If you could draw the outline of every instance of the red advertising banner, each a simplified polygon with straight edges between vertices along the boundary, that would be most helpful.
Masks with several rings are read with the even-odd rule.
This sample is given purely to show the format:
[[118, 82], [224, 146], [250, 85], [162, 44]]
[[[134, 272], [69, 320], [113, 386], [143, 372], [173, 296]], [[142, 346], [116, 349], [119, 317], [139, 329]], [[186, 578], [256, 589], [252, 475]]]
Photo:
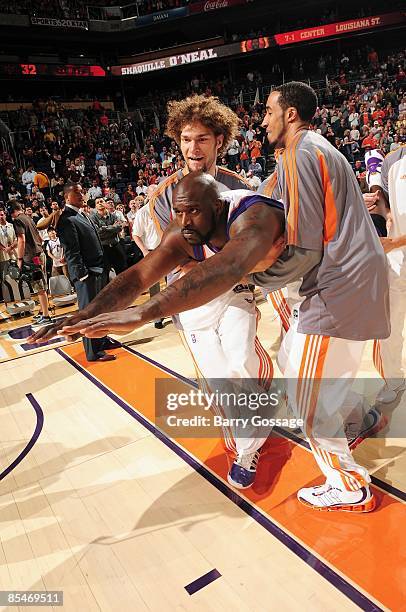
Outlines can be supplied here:
[[397, 12], [386, 14], [356, 19], [313, 27], [299, 30], [292, 31], [275, 35], [275, 40], [278, 45], [285, 45], [290, 44], [328, 37], [347, 34], [358, 31], [380, 27], [393, 24], [402, 23], [406, 21], [405, 13]]
[[235, 6], [246, 4], [248, 0], [202, 0], [204, 1], [189, 4], [189, 14], [203, 13]]

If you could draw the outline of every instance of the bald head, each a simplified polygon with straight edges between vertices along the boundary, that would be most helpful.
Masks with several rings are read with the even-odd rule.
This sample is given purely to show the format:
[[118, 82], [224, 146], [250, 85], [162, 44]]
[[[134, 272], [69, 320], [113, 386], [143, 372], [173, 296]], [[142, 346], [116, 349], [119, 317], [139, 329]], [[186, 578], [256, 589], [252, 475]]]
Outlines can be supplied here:
[[199, 171], [195, 171], [187, 174], [177, 185], [174, 190], [174, 202], [179, 198], [189, 197], [207, 202], [214, 202], [218, 200], [220, 196], [217, 184], [213, 176], [205, 172]]
[[216, 224], [222, 209], [222, 205], [218, 185], [213, 177], [209, 173], [198, 171], [194, 171], [187, 174], [176, 186], [173, 193], [173, 202], [172, 206], [175, 214], [178, 225], [180, 225], [183, 237], [191, 244], [203, 244], [209, 240], [216, 228]]

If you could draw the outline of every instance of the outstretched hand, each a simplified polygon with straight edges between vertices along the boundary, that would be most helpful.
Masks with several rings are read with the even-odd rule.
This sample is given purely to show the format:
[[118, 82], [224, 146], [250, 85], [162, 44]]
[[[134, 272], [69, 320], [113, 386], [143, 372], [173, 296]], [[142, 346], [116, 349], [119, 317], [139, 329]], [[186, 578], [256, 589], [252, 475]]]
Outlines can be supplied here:
[[141, 316], [139, 309], [137, 307], [121, 311], [101, 314], [87, 319], [83, 319], [75, 323], [66, 324], [58, 331], [58, 335], [67, 335], [70, 337], [77, 334], [85, 336], [89, 338], [97, 338], [102, 337], [110, 333], [115, 333], [122, 334], [130, 332], [141, 326], [146, 322]]
[[[55, 337], [58, 337], [60, 331], [68, 322], [74, 324], [83, 319], [83, 314], [82, 316], [80, 312], [73, 315], [65, 317], [60, 321], [56, 323], [48, 325], [42, 327], [36, 332], [26, 339], [29, 344], [35, 344], [39, 343], [46, 342]], [[80, 337], [80, 334], [76, 334], [74, 335], [67, 335], [67, 341], [73, 341]]]

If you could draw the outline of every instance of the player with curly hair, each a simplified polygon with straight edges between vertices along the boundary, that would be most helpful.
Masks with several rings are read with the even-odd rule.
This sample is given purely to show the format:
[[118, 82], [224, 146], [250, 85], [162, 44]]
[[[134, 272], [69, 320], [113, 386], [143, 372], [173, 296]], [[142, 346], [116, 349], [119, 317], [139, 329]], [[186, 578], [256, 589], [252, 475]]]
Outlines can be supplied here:
[[182, 138], [182, 131], [186, 125], [201, 124], [213, 132], [215, 138], [220, 137], [219, 142], [221, 143], [217, 151], [217, 156], [222, 156], [230, 143], [236, 136], [238, 132], [239, 120], [236, 114], [230, 109], [221, 103], [218, 98], [212, 96], [208, 97], [201, 95], [195, 95], [179, 101], [170, 101], [168, 104], [168, 117], [166, 130], [166, 134], [172, 138], [181, 146]]
[[[173, 318], [184, 343], [191, 352], [197, 376], [204, 390], [208, 390], [207, 380], [240, 378], [256, 380], [260, 379], [259, 372], [266, 372], [262, 382], [266, 388], [272, 378], [273, 370], [272, 362], [256, 335], [258, 312], [256, 308], [253, 285], [240, 284], [204, 306], [187, 311]], [[170, 223], [173, 193], [178, 182], [189, 172], [204, 170], [215, 178], [220, 192], [251, 189], [249, 184], [236, 173], [217, 165], [217, 158], [223, 154], [238, 132], [239, 120], [237, 115], [213, 96], [193, 95], [185, 99], [169, 102], [166, 134], [175, 140], [180, 147], [187, 166], [160, 182], [150, 201], [150, 212], [160, 236]], [[238, 488], [245, 488], [253, 485], [260, 450], [265, 441], [263, 429], [248, 433], [222, 427], [226, 448], [237, 451], [237, 455], [228, 476], [229, 483]], [[186, 273], [184, 268], [172, 274], [168, 279], [169, 284]], [[216, 407], [217, 411], [222, 411], [221, 407]], [[231, 333], [237, 329], [239, 333]]]
[[150, 211], [158, 232], [160, 236], [170, 222], [171, 214], [172, 192], [179, 180], [190, 171], [204, 170], [216, 178], [222, 190], [249, 189], [249, 184], [237, 174], [225, 168], [217, 166], [217, 158], [221, 157], [238, 132], [239, 122], [238, 116], [230, 109], [220, 102], [218, 98], [211, 96], [193, 95], [179, 101], [170, 101], [167, 106], [168, 112], [166, 134], [175, 140], [180, 148], [186, 164], [185, 168], [176, 172], [160, 183], [153, 197], [150, 201]]

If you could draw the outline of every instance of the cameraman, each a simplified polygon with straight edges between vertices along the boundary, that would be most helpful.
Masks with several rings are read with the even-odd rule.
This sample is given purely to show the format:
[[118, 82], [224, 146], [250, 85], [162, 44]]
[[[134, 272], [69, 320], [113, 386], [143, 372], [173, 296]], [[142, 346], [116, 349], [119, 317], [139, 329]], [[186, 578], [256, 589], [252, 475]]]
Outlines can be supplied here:
[[23, 211], [22, 206], [18, 201], [10, 201], [7, 207], [13, 222], [14, 227], [17, 238], [17, 261], [19, 269], [22, 270], [23, 264], [34, 264], [38, 269], [30, 283], [33, 292], [37, 292], [40, 304], [42, 314], [36, 318], [36, 325], [43, 325], [48, 324], [53, 321], [49, 315], [48, 299], [46, 291], [45, 260], [45, 255], [42, 248], [42, 241], [35, 224]]

